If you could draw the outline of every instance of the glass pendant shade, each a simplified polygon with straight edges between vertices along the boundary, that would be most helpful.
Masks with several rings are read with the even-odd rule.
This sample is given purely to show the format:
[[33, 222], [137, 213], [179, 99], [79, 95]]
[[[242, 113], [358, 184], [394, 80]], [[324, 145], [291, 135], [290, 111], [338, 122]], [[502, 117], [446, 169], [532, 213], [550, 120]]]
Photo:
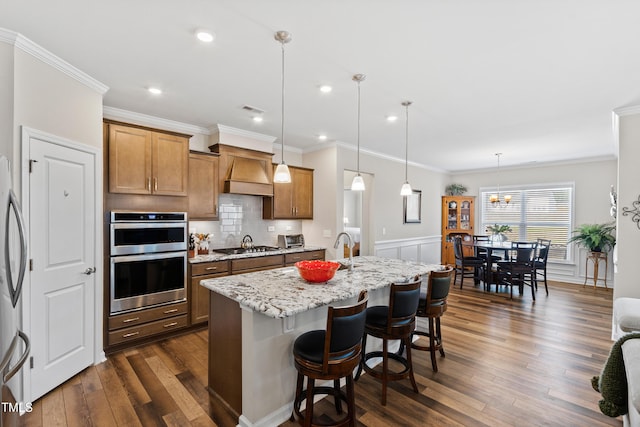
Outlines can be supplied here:
[[276, 169], [273, 180], [276, 183], [291, 183], [291, 177], [289, 169], [284, 160], [284, 134], [285, 112], [285, 54], [284, 45], [291, 41], [291, 35], [286, 31], [277, 31], [274, 36], [275, 40], [281, 43], [282, 58], [281, 89], [281, 162]]
[[351, 185], [351, 190], [354, 191], [363, 191], [365, 190], [365, 186], [364, 181], [361, 175], [359, 174], [354, 177], [354, 178]]
[[284, 163], [282, 163], [278, 165], [274, 174], [274, 182], [277, 183], [290, 183], [291, 181], [291, 177], [290, 172], [288, 166]]
[[401, 196], [408, 196], [412, 194], [412, 189], [409, 183], [410, 182], [406, 182], [402, 185], [401, 189], [401, 193], [400, 191]]

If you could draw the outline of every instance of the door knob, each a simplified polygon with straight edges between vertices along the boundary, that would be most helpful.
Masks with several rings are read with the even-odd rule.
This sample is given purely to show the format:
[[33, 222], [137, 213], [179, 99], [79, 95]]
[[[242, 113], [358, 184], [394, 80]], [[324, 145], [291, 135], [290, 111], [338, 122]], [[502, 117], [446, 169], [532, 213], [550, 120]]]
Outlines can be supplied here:
[[94, 267], [89, 267], [91, 268], [87, 268], [83, 273], [83, 274], [90, 275], [96, 272], [96, 268]]

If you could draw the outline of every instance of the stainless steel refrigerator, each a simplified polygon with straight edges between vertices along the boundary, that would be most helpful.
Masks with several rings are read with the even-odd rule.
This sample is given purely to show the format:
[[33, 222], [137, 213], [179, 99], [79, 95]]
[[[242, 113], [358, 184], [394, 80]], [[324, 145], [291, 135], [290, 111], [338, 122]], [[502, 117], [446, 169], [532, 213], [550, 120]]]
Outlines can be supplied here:
[[9, 427], [17, 426], [19, 413], [30, 409], [30, 404], [16, 400], [22, 397], [22, 389], [18, 373], [27, 359], [30, 348], [29, 339], [20, 329], [20, 312], [18, 304], [22, 291], [22, 286], [26, 267], [27, 255], [24, 223], [19, 204], [11, 186], [10, 164], [6, 157], [0, 155], [0, 383], [2, 398], [0, 427]]

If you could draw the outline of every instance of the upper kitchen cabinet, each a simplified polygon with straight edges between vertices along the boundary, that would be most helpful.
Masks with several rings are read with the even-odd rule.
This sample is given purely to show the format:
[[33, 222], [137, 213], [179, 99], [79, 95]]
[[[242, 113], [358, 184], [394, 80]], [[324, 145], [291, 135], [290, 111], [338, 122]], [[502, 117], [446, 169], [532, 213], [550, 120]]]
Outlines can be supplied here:
[[189, 207], [188, 211], [189, 219], [204, 220], [218, 220], [218, 189], [219, 159], [217, 154], [192, 151], [189, 154], [189, 198], [188, 196]]
[[120, 124], [109, 123], [109, 145], [108, 149], [109, 157], [109, 191], [113, 193], [179, 196], [186, 196], [188, 192], [188, 170], [189, 136], [185, 135], [158, 131], [145, 128]]
[[[263, 198], [263, 219], [313, 219], [313, 169], [304, 168], [289, 166], [291, 177], [291, 183], [273, 183], [274, 196]], [[273, 165], [274, 172], [277, 165]]]

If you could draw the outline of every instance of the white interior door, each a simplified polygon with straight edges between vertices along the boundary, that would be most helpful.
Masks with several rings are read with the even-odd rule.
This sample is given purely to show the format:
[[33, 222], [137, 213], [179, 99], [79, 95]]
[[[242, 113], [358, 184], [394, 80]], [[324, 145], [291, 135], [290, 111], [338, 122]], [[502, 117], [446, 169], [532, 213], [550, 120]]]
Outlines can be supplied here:
[[93, 363], [94, 337], [94, 306], [96, 282], [95, 267], [95, 185], [95, 158], [90, 154], [80, 150], [35, 139], [30, 139], [30, 157], [33, 167], [30, 175], [29, 192], [30, 253], [33, 263], [30, 275], [30, 317], [33, 365], [30, 375], [31, 400], [35, 400]]

